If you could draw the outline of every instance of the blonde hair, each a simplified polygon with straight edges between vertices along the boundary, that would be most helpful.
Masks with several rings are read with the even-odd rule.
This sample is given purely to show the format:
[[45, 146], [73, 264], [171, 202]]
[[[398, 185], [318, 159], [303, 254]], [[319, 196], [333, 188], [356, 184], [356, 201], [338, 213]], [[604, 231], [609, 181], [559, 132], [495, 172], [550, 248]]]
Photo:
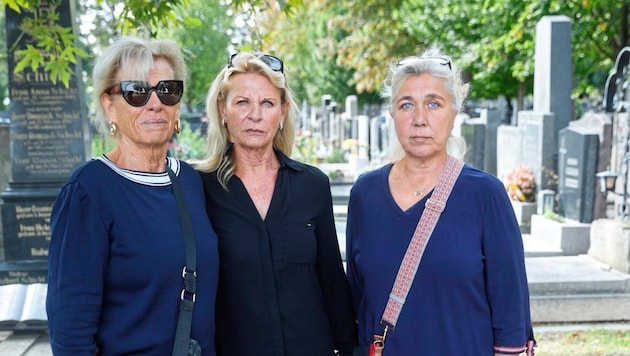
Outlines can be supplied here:
[[203, 160], [191, 162], [196, 169], [203, 172], [210, 172], [217, 171], [218, 181], [227, 190], [227, 183], [234, 173], [234, 163], [232, 155], [229, 151], [230, 143], [229, 133], [222, 121], [219, 109], [219, 101], [224, 100], [231, 88], [232, 76], [237, 73], [257, 73], [263, 75], [269, 79], [271, 83], [281, 91], [281, 104], [289, 104], [289, 109], [287, 115], [283, 122], [283, 129], [277, 131], [273, 140], [273, 147], [290, 157], [295, 137], [295, 122], [299, 112], [299, 108], [295, 100], [294, 95], [289, 86], [286, 76], [283, 72], [273, 70], [260, 59], [262, 53], [254, 52], [241, 52], [232, 57], [231, 66], [226, 66], [216, 77], [209, 89], [206, 100], [206, 111], [208, 119], [207, 150], [207, 156]]
[[[450, 57], [442, 53], [438, 47], [434, 45], [427, 49], [420, 56], [410, 56], [390, 64], [389, 72], [387, 78], [385, 79], [381, 96], [385, 100], [392, 118], [392, 103], [405, 80], [412, 76], [418, 76], [427, 73], [444, 81], [447, 91], [451, 96], [455, 115], [462, 112], [464, 107], [464, 103], [469, 91], [469, 83], [464, 83], [461, 77], [461, 74], [457, 67]], [[465, 141], [461, 137], [456, 137], [451, 134], [447, 143], [447, 152], [452, 155], [459, 158], [464, 156], [466, 149]], [[403, 153], [402, 148], [395, 135], [395, 130], [390, 130], [391, 134], [390, 142], [392, 143], [390, 149], [392, 157], [400, 157]]]
[[93, 122], [98, 132], [104, 135], [109, 135], [109, 121], [100, 100], [101, 95], [105, 93], [108, 89], [117, 84], [117, 75], [122, 69], [136, 80], [147, 80], [155, 58], [164, 58], [169, 62], [174, 72], [174, 79], [185, 81], [187, 77], [187, 69], [183, 55], [178, 44], [170, 40], [148, 40], [133, 36], [125, 36], [114, 41], [101, 55], [96, 61], [93, 71], [93, 93], [95, 100], [95, 115]]

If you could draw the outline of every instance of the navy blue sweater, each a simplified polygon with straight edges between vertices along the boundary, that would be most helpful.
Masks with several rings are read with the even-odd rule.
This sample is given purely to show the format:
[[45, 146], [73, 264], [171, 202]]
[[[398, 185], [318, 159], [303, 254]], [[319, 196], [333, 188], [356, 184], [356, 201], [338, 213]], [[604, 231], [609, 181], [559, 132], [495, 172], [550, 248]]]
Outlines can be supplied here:
[[[51, 214], [51, 239], [49, 255], [49, 277], [47, 307], [51, 347], [55, 355], [92, 355], [98, 349], [100, 355], [169, 355], [172, 351], [182, 288], [182, 269], [185, 264], [184, 242], [176, 203], [168, 175], [122, 170], [102, 156], [84, 164], [77, 169], [59, 194]], [[189, 165], [169, 158], [169, 164], [179, 177], [192, 218], [196, 240], [198, 271], [196, 300], [193, 317], [192, 336], [200, 342], [204, 356], [214, 355], [214, 307], [218, 276], [217, 237], [207, 217], [199, 176]]]

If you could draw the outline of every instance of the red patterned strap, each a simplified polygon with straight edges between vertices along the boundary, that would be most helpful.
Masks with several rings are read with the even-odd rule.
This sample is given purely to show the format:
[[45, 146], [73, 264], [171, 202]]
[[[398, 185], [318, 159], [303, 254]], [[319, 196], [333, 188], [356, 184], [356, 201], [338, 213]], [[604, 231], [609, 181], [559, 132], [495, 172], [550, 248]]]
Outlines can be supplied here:
[[448, 155], [447, 164], [432, 194], [426, 203], [424, 211], [421, 217], [407, 249], [397, 275], [384, 312], [380, 323], [386, 327], [385, 334], [386, 336], [387, 329], [394, 330], [398, 318], [416, 273], [427, 243], [440, 216], [446, 205], [454, 184], [458, 177], [464, 165], [462, 161]]

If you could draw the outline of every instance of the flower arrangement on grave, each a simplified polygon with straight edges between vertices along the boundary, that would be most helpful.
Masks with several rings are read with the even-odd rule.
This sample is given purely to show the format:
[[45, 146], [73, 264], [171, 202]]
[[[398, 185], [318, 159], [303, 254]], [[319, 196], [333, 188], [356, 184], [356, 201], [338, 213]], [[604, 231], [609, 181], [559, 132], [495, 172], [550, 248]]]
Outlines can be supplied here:
[[359, 145], [358, 140], [354, 139], [345, 139], [342, 143], [342, 149], [349, 154], [354, 154], [354, 155], [358, 154], [358, 149]]
[[507, 174], [505, 186], [507, 192], [511, 200], [523, 202], [531, 202], [535, 201], [536, 185], [534, 175], [530, 167], [524, 164], [520, 164]]

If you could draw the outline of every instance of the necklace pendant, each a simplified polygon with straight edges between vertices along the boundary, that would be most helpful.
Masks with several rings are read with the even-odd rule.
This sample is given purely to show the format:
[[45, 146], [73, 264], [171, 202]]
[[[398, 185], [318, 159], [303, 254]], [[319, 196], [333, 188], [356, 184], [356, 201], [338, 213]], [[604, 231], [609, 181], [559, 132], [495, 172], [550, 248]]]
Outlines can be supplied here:
[[424, 189], [414, 189], [414, 194], [415, 196], [419, 196], [423, 195]]

